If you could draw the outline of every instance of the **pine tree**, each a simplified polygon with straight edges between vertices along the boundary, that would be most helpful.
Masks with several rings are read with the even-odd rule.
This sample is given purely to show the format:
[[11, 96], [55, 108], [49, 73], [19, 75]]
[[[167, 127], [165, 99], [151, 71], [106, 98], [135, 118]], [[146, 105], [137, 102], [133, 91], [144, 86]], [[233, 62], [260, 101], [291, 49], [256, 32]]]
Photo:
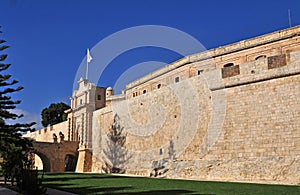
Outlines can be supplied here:
[[[25, 138], [22, 138], [22, 132], [30, 131], [35, 130], [30, 127], [36, 123], [24, 124], [18, 123], [12, 124], [8, 124], [6, 120], [15, 120], [24, 116], [13, 113], [13, 111], [17, 105], [21, 103], [20, 99], [16, 101], [11, 98], [10, 94], [21, 91], [24, 87], [14, 87], [19, 81], [12, 79], [12, 75], [6, 73], [11, 64], [4, 63], [8, 56], [4, 51], [10, 46], [5, 45], [6, 41], [0, 38], [0, 155], [3, 161], [0, 165], [5, 179], [11, 179], [13, 185], [14, 180], [19, 181], [21, 177], [22, 170], [30, 167], [32, 163], [28, 157], [32, 149], [31, 141]], [[0, 34], [2, 34], [1, 27], [0, 25]]]

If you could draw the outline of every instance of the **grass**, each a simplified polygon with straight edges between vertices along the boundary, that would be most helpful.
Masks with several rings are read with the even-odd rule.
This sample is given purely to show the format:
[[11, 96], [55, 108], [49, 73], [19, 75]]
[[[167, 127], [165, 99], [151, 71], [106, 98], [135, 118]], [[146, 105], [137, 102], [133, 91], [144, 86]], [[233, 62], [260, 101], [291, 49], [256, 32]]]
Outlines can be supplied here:
[[163, 179], [118, 176], [99, 174], [62, 173], [46, 173], [43, 184], [48, 187], [62, 190], [78, 194], [246, 194], [264, 194], [272, 194], [270, 195], [281, 194], [296, 195], [300, 194], [300, 186], [269, 185], [241, 183], [221, 182], [195, 181], [185, 180]]

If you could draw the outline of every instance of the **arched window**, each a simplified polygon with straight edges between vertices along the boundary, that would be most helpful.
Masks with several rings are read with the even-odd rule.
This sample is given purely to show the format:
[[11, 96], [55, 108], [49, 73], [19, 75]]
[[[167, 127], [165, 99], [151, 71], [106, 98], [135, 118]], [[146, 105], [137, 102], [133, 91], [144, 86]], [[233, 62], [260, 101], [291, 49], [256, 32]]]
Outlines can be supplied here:
[[143, 94], [144, 94], [148, 91], [145, 90], [143, 90]]
[[223, 66], [225, 69], [225, 67], [229, 67], [234, 66], [234, 63], [228, 63]]
[[266, 55], [261, 55], [259, 56], [258, 56], [254, 59], [256, 60], [266, 58]]
[[161, 84], [158, 84], [157, 87], [158, 89], [161, 88]]

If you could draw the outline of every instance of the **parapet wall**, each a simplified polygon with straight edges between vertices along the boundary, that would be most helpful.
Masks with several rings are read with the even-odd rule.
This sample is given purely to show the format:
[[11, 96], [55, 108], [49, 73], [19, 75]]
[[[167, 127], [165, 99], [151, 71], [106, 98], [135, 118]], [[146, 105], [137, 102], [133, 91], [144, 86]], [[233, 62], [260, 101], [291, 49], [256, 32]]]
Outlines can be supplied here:
[[299, 184], [300, 172], [300, 85], [300, 51], [292, 51], [278, 57], [271, 56], [240, 64], [236, 66], [208, 71], [201, 75], [192, 77], [133, 98], [128, 99], [117, 104], [95, 111], [93, 117], [93, 172], [101, 172], [104, 166], [103, 162], [108, 160], [108, 147], [109, 143], [106, 135], [111, 127], [113, 117], [116, 113], [120, 118], [120, 124], [127, 135], [126, 139], [125, 150], [119, 166], [124, 168], [129, 173], [149, 176], [153, 171], [155, 164], [166, 163], [167, 171], [160, 174], [173, 178], [184, 178], [274, 183]]
[[[278, 56], [285, 55], [288, 61], [290, 52], [300, 50], [300, 26], [295, 27], [279, 31], [242, 41], [232, 44], [213, 49], [200, 53], [185, 57], [163, 68], [153, 72], [133, 82], [126, 85], [126, 98], [132, 98], [150, 91], [156, 90], [162, 86], [166, 86], [175, 83], [177, 79], [181, 81], [198, 75], [204, 72], [209, 72], [215, 69], [221, 69], [225, 66], [231, 63], [234, 65], [238, 65], [253, 62], [262, 57], [268, 58]], [[240, 74], [247, 77], [250, 74], [258, 74], [254, 71]]]
[[61, 132], [64, 134], [65, 138], [65, 140], [68, 140], [68, 129], [69, 129], [68, 125], [68, 121], [63, 121], [65, 122], [62, 122], [52, 126], [46, 127], [40, 130], [32, 132], [28, 132], [27, 134], [23, 135], [23, 137], [29, 137], [33, 139], [38, 142], [53, 142], [53, 134], [55, 133], [58, 139], [58, 141], [60, 141], [59, 134]]

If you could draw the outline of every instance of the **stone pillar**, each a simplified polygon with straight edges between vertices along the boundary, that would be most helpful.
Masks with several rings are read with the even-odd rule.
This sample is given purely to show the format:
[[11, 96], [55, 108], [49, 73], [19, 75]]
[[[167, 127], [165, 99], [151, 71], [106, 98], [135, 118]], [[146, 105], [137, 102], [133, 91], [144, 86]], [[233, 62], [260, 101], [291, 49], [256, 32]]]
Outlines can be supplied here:
[[78, 160], [77, 163], [76, 168], [76, 172], [91, 172], [92, 164], [92, 155], [90, 150], [85, 148], [79, 148], [78, 152], [79, 152]]

